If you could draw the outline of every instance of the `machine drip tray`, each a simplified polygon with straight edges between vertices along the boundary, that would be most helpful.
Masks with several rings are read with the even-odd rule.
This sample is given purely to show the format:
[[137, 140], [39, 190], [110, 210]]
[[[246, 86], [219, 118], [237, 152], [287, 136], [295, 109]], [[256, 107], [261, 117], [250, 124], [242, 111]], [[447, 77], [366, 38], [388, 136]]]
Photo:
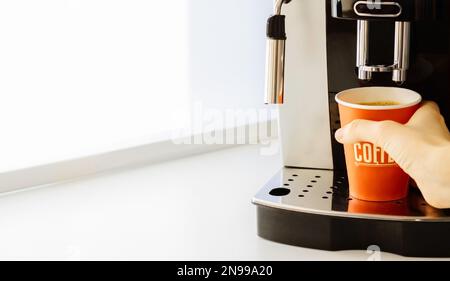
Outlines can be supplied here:
[[450, 257], [450, 209], [442, 210], [434, 208], [427, 204], [418, 190], [412, 187], [409, 196], [402, 200], [378, 203], [358, 200], [349, 197], [347, 177], [345, 173], [336, 171], [292, 168], [284, 168], [265, 185], [253, 198], [253, 202], [257, 207], [257, 218], [258, 236], [273, 241], [292, 245], [331, 251], [360, 249], [365, 251], [369, 246], [376, 245], [383, 251], [407, 256], [420, 257]]

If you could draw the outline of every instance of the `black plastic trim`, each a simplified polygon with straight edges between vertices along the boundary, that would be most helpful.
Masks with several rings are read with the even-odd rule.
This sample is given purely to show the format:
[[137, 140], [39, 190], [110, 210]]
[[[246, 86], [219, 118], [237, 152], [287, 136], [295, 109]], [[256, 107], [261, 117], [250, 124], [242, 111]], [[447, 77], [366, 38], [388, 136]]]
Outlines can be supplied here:
[[267, 22], [267, 33], [266, 33], [268, 38], [276, 40], [285, 40], [287, 39], [286, 35], [285, 26], [285, 16], [283, 15], [275, 15], [271, 17], [270, 17]]
[[263, 238], [272, 241], [291, 245], [330, 251], [351, 250], [367, 250], [369, 246], [375, 245], [379, 247], [381, 251], [412, 257], [450, 257], [450, 244], [447, 239], [450, 235], [450, 224], [446, 222], [431, 222], [386, 221], [373, 219], [346, 218], [289, 211], [257, 205], [257, 225], [258, 235]]

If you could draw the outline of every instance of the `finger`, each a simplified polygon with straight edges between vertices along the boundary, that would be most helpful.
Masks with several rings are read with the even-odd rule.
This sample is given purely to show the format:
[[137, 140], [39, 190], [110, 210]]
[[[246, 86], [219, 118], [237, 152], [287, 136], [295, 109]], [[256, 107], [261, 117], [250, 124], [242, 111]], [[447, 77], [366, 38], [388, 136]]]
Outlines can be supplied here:
[[425, 109], [431, 110], [436, 112], [439, 113], [440, 113], [440, 111], [439, 107], [437, 103], [433, 101], [424, 101], [422, 104], [421, 108], [424, 110]]
[[410, 127], [414, 128], [430, 135], [441, 135], [449, 137], [448, 130], [443, 117], [440, 113], [439, 107], [435, 102], [427, 101], [419, 108], [407, 124]]
[[337, 141], [344, 144], [348, 144], [358, 142], [368, 142], [372, 143], [376, 145], [381, 145], [384, 140], [392, 135], [396, 129], [403, 127], [402, 125], [395, 122], [389, 121], [383, 121], [381, 122], [365, 120], [355, 120], [350, 123], [344, 127], [340, 129], [335, 133], [335, 137]]
[[442, 117], [438, 106], [435, 102], [427, 101], [423, 103], [423, 104], [415, 113], [410, 119], [407, 124], [411, 126], [416, 126], [429, 125], [435, 123], [440, 123]]
[[336, 131], [335, 135], [335, 139], [339, 142], [343, 144], [347, 144], [362, 141], [367, 141], [371, 138], [371, 134], [368, 134], [375, 128], [376, 122], [367, 120], [355, 120], [350, 123]]

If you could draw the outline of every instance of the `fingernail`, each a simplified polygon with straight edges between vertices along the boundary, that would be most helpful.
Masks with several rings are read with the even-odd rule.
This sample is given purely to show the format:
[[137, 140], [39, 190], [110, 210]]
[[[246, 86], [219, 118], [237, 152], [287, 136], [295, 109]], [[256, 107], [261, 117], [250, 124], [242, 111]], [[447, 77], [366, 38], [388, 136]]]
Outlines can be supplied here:
[[343, 129], [338, 129], [335, 133], [335, 138], [338, 142], [342, 142], [343, 138], [343, 133], [344, 135]]

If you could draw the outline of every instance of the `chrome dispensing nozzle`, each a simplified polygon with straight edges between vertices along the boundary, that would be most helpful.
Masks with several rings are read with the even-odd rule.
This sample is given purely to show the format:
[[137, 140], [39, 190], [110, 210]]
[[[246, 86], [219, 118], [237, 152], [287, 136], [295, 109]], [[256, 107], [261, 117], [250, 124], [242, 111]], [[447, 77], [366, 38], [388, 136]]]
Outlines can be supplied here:
[[266, 74], [265, 97], [265, 104], [282, 104], [284, 100], [284, 80], [285, 58], [285, 43], [287, 39], [285, 29], [285, 16], [281, 14], [283, 4], [288, 4], [291, 0], [277, 0], [274, 9], [274, 15], [269, 18], [267, 24], [267, 43]]
[[392, 80], [397, 83], [405, 83], [407, 76], [407, 71], [409, 68], [410, 40], [410, 22], [395, 22], [395, 33], [394, 56], [394, 61], [392, 65], [368, 65], [369, 57], [369, 31], [370, 25], [368, 20], [358, 20], [357, 25], [357, 58], [358, 78], [361, 80], [372, 80], [372, 74], [376, 72], [392, 72]]
[[410, 22], [395, 22], [395, 39], [394, 60], [393, 81], [398, 83], [402, 83], [406, 81], [407, 73], [408, 68], [409, 70], [410, 52]]

